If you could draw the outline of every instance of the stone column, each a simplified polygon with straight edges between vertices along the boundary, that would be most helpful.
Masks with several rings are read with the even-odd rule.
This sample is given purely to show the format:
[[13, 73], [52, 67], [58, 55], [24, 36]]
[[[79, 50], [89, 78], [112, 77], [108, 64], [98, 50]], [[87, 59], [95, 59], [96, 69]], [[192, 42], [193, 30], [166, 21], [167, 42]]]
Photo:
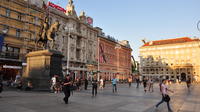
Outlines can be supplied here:
[[28, 53], [27, 56], [27, 68], [26, 70], [27, 72], [28, 73], [23, 76], [25, 79], [26, 80], [31, 81], [35, 90], [49, 90], [50, 86], [50, 80], [52, 76], [56, 74], [57, 75], [61, 77], [62, 77], [62, 59], [63, 55], [58, 51], [50, 50], [40, 50], [42, 51], [37, 51]]

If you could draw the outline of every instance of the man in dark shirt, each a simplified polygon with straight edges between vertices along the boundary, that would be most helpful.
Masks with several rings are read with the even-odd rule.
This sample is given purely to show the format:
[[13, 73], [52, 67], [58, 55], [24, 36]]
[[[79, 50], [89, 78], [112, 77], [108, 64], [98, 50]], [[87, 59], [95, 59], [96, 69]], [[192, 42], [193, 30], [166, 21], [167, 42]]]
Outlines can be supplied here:
[[92, 96], [96, 96], [97, 94], [97, 88], [98, 82], [96, 78], [94, 80], [93, 78], [92, 85]]
[[66, 75], [64, 80], [63, 83], [63, 89], [65, 96], [63, 100], [64, 100], [65, 104], [68, 104], [68, 99], [70, 96], [70, 90], [72, 82], [69, 75]]
[[190, 91], [191, 82], [191, 78], [189, 76], [186, 82], [188, 90]]
[[88, 82], [87, 77], [85, 80], [85, 90], [87, 90]]

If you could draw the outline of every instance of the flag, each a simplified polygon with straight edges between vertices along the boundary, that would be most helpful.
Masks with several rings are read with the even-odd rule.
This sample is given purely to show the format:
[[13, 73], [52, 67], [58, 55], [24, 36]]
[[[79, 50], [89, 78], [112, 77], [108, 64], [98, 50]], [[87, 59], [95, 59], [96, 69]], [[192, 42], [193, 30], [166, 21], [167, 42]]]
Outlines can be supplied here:
[[4, 36], [2, 35], [0, 35], [0, 51], [2, 51], [2, 47], [4, 42]]

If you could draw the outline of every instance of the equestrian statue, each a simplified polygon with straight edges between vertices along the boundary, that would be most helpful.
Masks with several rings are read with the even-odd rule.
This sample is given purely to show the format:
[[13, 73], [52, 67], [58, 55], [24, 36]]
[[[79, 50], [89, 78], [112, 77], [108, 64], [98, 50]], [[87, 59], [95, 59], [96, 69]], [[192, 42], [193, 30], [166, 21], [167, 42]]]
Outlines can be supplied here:
[[36, 42], [37, 45], [40, 45], [44, 48], [49, 48], [49, 46], [51, 50], [52, 49], [54, 45], [56, 34], [56, 33], [58, 30], [60, 25], [58, 21], [57, 21], [54, 23], [50, 25], [49, 24], [49, 18], [47, 17], [45, 17], [45, 19], [39, 34], [39, 38]]

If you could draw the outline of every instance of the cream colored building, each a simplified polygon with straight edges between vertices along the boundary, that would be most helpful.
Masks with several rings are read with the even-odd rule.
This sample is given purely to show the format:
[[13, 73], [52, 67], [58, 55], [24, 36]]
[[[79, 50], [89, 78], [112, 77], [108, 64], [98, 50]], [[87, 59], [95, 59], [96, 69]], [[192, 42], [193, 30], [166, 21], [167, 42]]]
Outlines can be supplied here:
[[199, 61], [200, 55], [200, 40], [198, 39], [194, 39], [187, 37], [181, 37], [183, 38], [178, 38], [162, 40], [152, 41], [146, 43], [139, 49], [140, 55], [140, 73], [144, 76], [148, 76], [161, 77], [174, 80], [178, 79], [182, 80], [186, 80], [189, 76], [190, 77], [194, 80], [198, 80], [200, 75], [200, 59]]

